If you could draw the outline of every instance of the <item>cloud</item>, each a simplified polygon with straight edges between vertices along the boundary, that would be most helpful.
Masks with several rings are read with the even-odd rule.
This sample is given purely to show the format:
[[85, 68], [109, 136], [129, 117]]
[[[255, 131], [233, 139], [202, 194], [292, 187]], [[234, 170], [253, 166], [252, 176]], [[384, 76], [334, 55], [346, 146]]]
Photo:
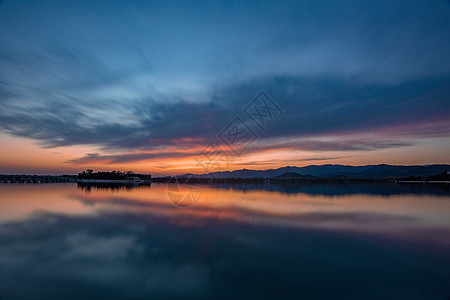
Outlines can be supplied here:
[[[302, 143], [304, 149], [328, 149], [369, 150], [414, 144], [414, 140], [433, 136], [448, 137], [450, 113], [450, 66], [447, 57], [449, 46], [449, 6], [445, 3], [431, 5], [426, 1], [414, 1], [408, 5], [386, 1], [362, 5], [351, 1], [341, 6], [331, 1], [319, 1], [309, 5], [302, 2], [270, 3], [245, 5], [201, 4], [201, 8], [174, 6], [170, 3], [118, 3], [114, 4], [73, 2], [74, 10], [52, 1], [31, 7], [23, 3], [10, 3], [2, 6], [0, 21], [0, 130], [15, 136], [35, 139], [45, 147], [80, 145], [98, 146], [101, 152], [140, 151], [144, 153], [78, 158], [73, 163], [81, 163], [96, 159], [112, 162], [136, 161], [156, 157], [143, 152], [168, 146], [189, 148], [202, 146], [236, 116], [245, 117], [242, 110], [260, 90], [264, 90], [285, 110], [283, 116], [271, 123], [267, 131], [260, 135], [265, 139], [312, 139]], [[340, 136], [347, 133], [364, 134], [376, 132], [395, 140], [399, 135], [411, 141], [386, 142], [370, 145], [359, 143], [329, 145], [315, 141], [320, 136]], [[434, 16], [425, 21], [424, 15]]]
[[296, 161], [327, 161], [332, 160], [348, 158], [353, 157], [355, 156], [336, 156], [334, 157], [313, 157], [301, 159], [297, 159]]
[[[295, 140], [290, 142], [281, 139], [264, 141], [250, 145], [243, 154], [248, 155], [280, 150], [285, 151], [311, 151], [315, 152], [322, 151], [328, 151], [332, 152], [341, 151], [367, 151], [412, 146], [412, 142], [405, 142], [389, 140], [357, 139], [345, 137], [335, 137], [334, 140], [306, 139], [299, 137], [291, 137], [287, 140]], [[164, 148], [150, 152], [130, 153], [121, 153], [112, 155], [96, 153], [88, 153], [83, 156], [69, 160], [65, 163], [79, 165], [106, 164], [116, 164], [134, 162], [151, 161], [153, 160], [185, 158], [194, 159], [204, 159], [203, 152], [207, 143], [202, 140], [193, 145], [189, 151], [171, 151]], [[310, 161], [321, 161], [348, 158], [354, 156], [336, 156], [332, 157], [314, 157], [294, 160], [299, 162]], [[249, 162], [241, 163], [245, 165], [266, 165], [272, 163], [280, 163], [282, 160], [270, 161]], [[231, 149], [224, 146], [223, 151], [230, 157], [235, 157]], [[186, 145], [181, 146], [186, 148]]]
[[160, 158], [174, 158], [187, 157], [191, 157], [194, 155], [192, 153], [180, 152], [170, 152], [162, 151], [158, 153], [130, 153], [111, 155], [102, 155], [99, 153], [87, 153], [85, 156], [67, 161], [67, 163], [78, 164], [80, 165], [87, 164], [105, 163], [107, 164], [124, 163], [142, 161]]
[[389, 140], [370, 139], [364, 138], [358, 139], [350, 138], [345, 136], [341, 137], [339, 136], [331, 140], [300, 138], [302, 137], [295, 138], [291, 138], [291, 142], [279, 138], [277, 142], [273, 140], [253, 146], [249, 150], [249, 152], [254, 152], [276, 150], [293, 150], [316, 151], [369, 151], [381, 149], [404, 147], [414, 145], [408, 142], [405, 142]]
[[[183, 100], [165, 103], [149, 100], [121, 104], [104, 100], [98, 101], [90, 107], [85, 103], [70, 102], [66, 104], [55, 101], [25, 105], [21, 102], [5, 103], [5, 107], [0, 114], [1, 128], [10, 134], [39, 140], [45, 147], [51, 147], [86, 144], [98, 145], [106, 149], [150, 149], [164, 145], [170, 145], [181, 139], [190, 139], [194, 141], [206, 141], [217, 133], [235, 116], [242, 116], [245, 102], [250, 101], [260, 87], [267, 87], [267, 91], [285, 111], [284, 115], [271, 123], [268, 131], [264, 134], [264, 138], [278, 137], [322, 135], [336, 135], [350, 132], [363, 134], [375, 131], [389, 133], [389, 128], [404, 126], [404, 130], [415, 136], [427, 137], [434, 132], [441, 132], [447, 128], [450, 110], [447, 98], [449, 93], [450, 80], [443, 82], [429, 80], [409, 83], [398, 86], [373, 86], [355, 87], [349, 82], [332, 82], [283, 77], [254, 82], [229, 88], [215, 95], [209, 102], [193, 103]], [[126, 116], [122, 114], [131, 114], [133, 122], [122, 121]], [[422, 128], [418, 132], [410, 129], [415, 127]], [[429, 126], [432, 130], [424, 131]]]

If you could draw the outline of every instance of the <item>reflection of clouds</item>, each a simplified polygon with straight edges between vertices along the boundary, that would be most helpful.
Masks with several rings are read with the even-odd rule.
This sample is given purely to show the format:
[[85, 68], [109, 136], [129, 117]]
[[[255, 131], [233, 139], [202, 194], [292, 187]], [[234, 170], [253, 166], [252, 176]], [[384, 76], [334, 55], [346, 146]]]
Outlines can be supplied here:
[[76, 200], [86, 205], [93, 206], [104, 204], [123, 206], [140, 206], [144, 207], [159, 206], [166, 206], [168, 205], [159, 204], [151, 202], [147, 202], [130, 199], [131, 198], [113, 196], [105, 197], [93, 197], [77, 195], [72, 195], [71, 198]]
[[349, 232], [375, 235], [390, 238], [412, 241], [442, 247], [450, 247], [447, 237], [450, 237], [450, 229], [443, 225], [435, 225], [429, 224], [422, 218], [412, 215], [381, 212], [353, 211], [327, 211], [326, 203], [308, 201], [299, 203], [298, 206], [310, 205], [315, 206], [322, 206], [319, 212], [315, 211], [308, 211], [302, 212], [285, 210], [277, 211], [270, 211], [253, 206], [231, 206], [200, 205], [190, 208], [180, 209], [173, 207], [169, 201], [162, 201], [155, 199], [140, 200], [131, 198], [114, 196], [92, 197], [85, 195], [73, 195], [72, 198], [85, 204], [94, 207], [100, 212], [115, 211], [126, 211], [145, 215], [149, 217], [163, 219], [170, 224], [187, 227], [200, 226], [207, 226], [210, 222], [250, 224], [283, 228], [311, 228], [341, 232]]
[[[195, 207], [180, 209], [173, 206], [166, 194], [166, 185], [156, 185], [150, 189], [134, 189], [115, 192], [99, 190], [88, 193], [78, 190], [65, 193], [58, 200], [69, 208], [58, 213], [38, 212], [30, 218], [0, 225], [0, 296], [15, 299], [42, 298], [65, 298], [70, 293], [75, 299], [93, 295], [97, 298], [178, 298], [238, 298], [242, 297], [275, 298], [287, 298], [310, 291], [307, 298], [322, 299], [344, 294], [343, 298], [354, 298], [364, 292], [368, 299], [389, 298], [379, 294], [380, 286], [397, 299], [413, 287], [419, 298], [442, 298], [450, 263], [448, 252], [450, 248], [448, 222], [434, 222], [434, 210], [446, 211], [447, 205], [444, 197], [406, 196], [385, 197], [366, 195], [330, 197], [304, 193], [297, 196], [270, 192], [253, 191], [241, 192], [204, 188], [204, 197]], [[70, 208], [81, 203], [88, 211], [88, 215], [74, 215]], [[386, 281], [393, 282], [387, 288]]]
[[309, 223], [331, 223], [333, 224], [343, 222], [356, 225], [357, 224], [371, 224], [371, 225], [379, 223], [398, 223], [418, 221], [418, 218], [406, 216], [400, 216], [383, 214], [371, 213], [310, 213], [306, 214], [300, 215], [300, 217], [304, 222]]
[[97, 259], [116, 258], [124, 257], [129, 250], [136, 247], [135, 242], [132, 238], [124, 236], [116, 236], [109, 238], [102, 238], [94, 237], [84, 234], [77, 233], [73, 235], [68, 236], [65, 241], [70, 250], [69, 257], [92, 257]]
[[[177, 255], [171, 238], [166, 238], [164, 231], [153, 230], [146, 227], [144, 218], [133, 221], [129, 216], [121, 216], [107, 215], [95, 217], [74, 217], [43, 214], [39, 214], [26, 221], [2, 225], [8, 229], [0, 231], [0, 268], [4, 271], [0, 278], [13, 278], [12, 286], [26, 285], [31, 287], [29, 293], [37, 298], [52, 298], [54, 294], [60, 292], [57, 287], [40, 288], [33, 283], [43, 280], [66, 282], [67, 293], [78, 294], [80, 288], [90, 293], [94, 284], [96, 292], [104, 296], [111, 292], [117, 294], [111, 298], [121, 298], [125, 295], [140, 298], [150, 294], [157, 296], [179, 297], [186, 293], [201, 297], [208, 280], [207, 268], [203, 263], [188, 260], [183, 262], [182, 254]], [[14, 298], [24, 298], [16, 291], [9, 291]], [[5, 287], [0, 283], [0, 296], [5, 292]], [[18, 273], [21, 278], [19, 283], [14, 281]], [[182, 262], [178, 263], [180, 257]]]
[[[376, 299], [380, 296], [378, 286], [385, 284], [384, 279], [392, 282], [387, 293], [396, 296], [413, 287], [418, 297], [441, 296], [445, 291], [446, 283], [443, 276], [450, 265], [447, 254], [423, 247], [414, 248], [394, 240], [362, 237], [358, 235], [302, 228], [280, 227], [263, 224], [240, 223], [235, 220], [216, 220], [209, 218], [200, 226], [181, 226], [167, 217], [150, 214], [145, 211], [131, 213], [105, 211], [93, 216], [74, 216], [39, 214], [30, 219], [0, 226], [0, 295], [10, 298], [66, 298], [67, 294], [74, 297], [143, 298], [228, 298], [252, 295], [259, 298], [280, 296], [285, 299], [308, 290], [312, 298], [332, 298], [338, 293], [345, 298], [350, 298], [364, 291], [367, 299]], [[177, 220], [182, 223], [198, 217], [189, 214], [177, 215]], [[311, 222], [322, 222], [327, 216], [308, 216]], [[345, 216], [349, 219], [361, 217]], [[379, 221], [387, 220], [379, 216]]]

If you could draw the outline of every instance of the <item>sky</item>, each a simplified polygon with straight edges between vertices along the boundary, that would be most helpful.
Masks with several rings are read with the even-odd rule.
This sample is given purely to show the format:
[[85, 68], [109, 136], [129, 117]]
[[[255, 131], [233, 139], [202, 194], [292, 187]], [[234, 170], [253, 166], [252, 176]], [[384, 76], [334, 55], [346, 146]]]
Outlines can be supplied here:
[[[264, 169], [315, 164], [425, 164], [450, 163], [450, 2], [445, 0], [375, 1], [161, 1], [4, 1], [0, 2], [0, 173], [58, 174], [79, 172], [86, 169], [131, 171], [161, 175], [242, 169]], [[234, 129], [243, 136], [229, 135]], [[221, 154], [212, 159], [210, 153]]]

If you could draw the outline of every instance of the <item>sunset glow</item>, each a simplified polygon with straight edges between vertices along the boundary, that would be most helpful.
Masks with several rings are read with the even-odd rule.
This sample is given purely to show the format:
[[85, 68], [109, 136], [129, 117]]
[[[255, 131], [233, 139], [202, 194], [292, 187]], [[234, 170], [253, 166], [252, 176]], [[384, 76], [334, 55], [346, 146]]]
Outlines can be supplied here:
[[[345, 6], [319, 4], [306, 15], [302, 4], [288, 1], [283, 4], [267, 3], [263, 5], [213, 4], [205, 3], [194, 9], [187, 4], [138, 3], [74, 2], [68, 6], [52, 1], [44, 3], [4, 1], [0, 4], [0, 173], [74, 174], [86, 169], [131, 171], [161, 175], [189, 173], [205, 173], [203, 151], [210, 141], [219, 136], [235, 118], [240, 118], [258, 137], [237, 155], [222, 145], [227, 154], [226, 170], [247, 169], [263, 169], [316, 164], [347, 164], [352, 165], [385, 164], [447, 164], [450, 147], [450, 68], [448, 56], [449, 6], [444, 0], [430, 6], [425, 0], [410, 9], [399, 3], [386, 3], [390, 10], [383, 9], [383, 5], [362, 3], [347, 12]], [[252, 107], [261, 91], [265, 92], [277, 108]], [[404, 11], [401, 19], [390, 18], [389, 11]], [[258, 122], [266, 112], [271, 114], [262, 127]], [[368, 28], [363, 35], [359, 28]]]
[[450, 299], [450, 0], [375, 1], [359, 0], [189, 0], [0, 0], [0, 300], [59, 299], [174, 299], [363, 299], [367, 300]]

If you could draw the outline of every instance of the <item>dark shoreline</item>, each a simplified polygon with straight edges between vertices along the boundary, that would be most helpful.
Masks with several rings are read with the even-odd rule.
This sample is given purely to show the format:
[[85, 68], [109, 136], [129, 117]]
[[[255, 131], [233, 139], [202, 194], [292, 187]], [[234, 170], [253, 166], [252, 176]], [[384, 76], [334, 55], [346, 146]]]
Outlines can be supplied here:
[[410, 183], [433, 184], [450, 184], [450, 181], [445, 180], [441, 181], [431, 180], [408, 180], [392, 178], [316, 178], [312, 179], [296, 178], [286, 178], [282, 179], [266, 178], [209, 178], [187, 177], [160, 177], [152, 178], [151, 182], [158, 183], [263, 183], [261, 184], [268, 183], [388, 183], [386, 182], [395, 183]]

